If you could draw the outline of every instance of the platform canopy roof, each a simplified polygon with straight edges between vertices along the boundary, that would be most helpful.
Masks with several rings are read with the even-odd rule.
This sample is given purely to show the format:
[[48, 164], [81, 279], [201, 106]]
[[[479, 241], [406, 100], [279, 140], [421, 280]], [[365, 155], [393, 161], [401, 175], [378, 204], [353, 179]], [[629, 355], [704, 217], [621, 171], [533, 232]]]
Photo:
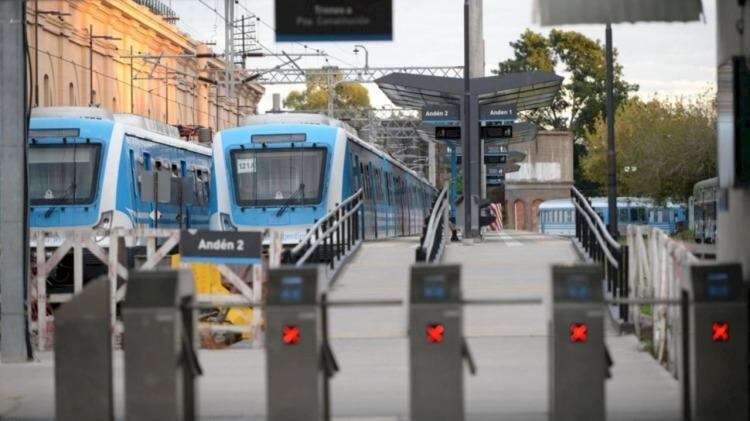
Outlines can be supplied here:
[[573, 24], [616, 23], [655, 22], [683, 22], [699, 20], [703, 13], [701, 0], [534, 0], [533, 13], [535, 21], [543, 26]]
[[[530, 110], [550, 105], [554, 97], [559, 90], [563, 81], [562, 77], [550, 72], [532, 71], [533, 72], [512, 73], [472, 79], [472, 91], [479, 96], [479, 104], [512, 105], [519, 111]], [[428, 105], [460, 104], [464, 91], [464, 79], [401, 73], [392, 73], [375, 81], [379, 87], [394, 104], [400, 107], [415, 109], [421, 109]]]

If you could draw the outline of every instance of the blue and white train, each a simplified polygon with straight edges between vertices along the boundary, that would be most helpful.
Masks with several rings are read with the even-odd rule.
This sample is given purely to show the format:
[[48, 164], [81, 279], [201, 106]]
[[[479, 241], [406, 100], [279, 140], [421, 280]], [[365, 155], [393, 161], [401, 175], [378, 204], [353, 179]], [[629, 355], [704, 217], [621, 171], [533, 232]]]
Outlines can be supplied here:
[[[655, 226], [670, 234], [674, 234], [682, 223], [686, 222], [685, 206], [669, 203], [665, 206], [657, 206], [649, 199], [625, 197], [619, 197], [617, 201], [618, 211], [618, 224], [620, 232], [624, 234], [626, 225], [633, 224]], [[539, 233], [567, 236], [575, 236], [575, 212], [571, 199], [555, 199], [543, 202], [539, 207], [538, 213]], [[608, 203], [607, 198], [591, 198], [591, 207], [598, 213], [604, 224], [608, 224]]]
[[[60, 229], [83, 228], [208, 228], [211, 154], [210, 148], [180, 140], [176, 128], [134, 115], [120, 114], [114, 115], [104, 109], [80, 107], [53, 107], [33, 109], [28, 136], [29, 216], [31, 228]], [[130, 258], [139, 244], [128, 242]], [[46, 245], [52, 247], [58, 242], [53, 235]], [[96, 263], [96, 259], [85, 259], [91, 263]], [[64, 260], [61, 267], [67, 266]]]
[[211, 195], [211, 228], [215, 230], [247, 230], [272, 228], [283, 232], [283, 244], [296, 244], [305, 234], [307, 229], [339, 203], [362, 188], [364, 192], [364, 221], [363, 232], [366, 239], [377, 239], [403, 235], [419, 234], [437, 190], [424, 179], [387, 154], [358, 138], [354, 130], [342, 122], [322, 115], [304, 114], [269, 114], [249, 117], [243, 126], [221, 131], [213, 145], [214, 165], [212, 174], [215, 186]]

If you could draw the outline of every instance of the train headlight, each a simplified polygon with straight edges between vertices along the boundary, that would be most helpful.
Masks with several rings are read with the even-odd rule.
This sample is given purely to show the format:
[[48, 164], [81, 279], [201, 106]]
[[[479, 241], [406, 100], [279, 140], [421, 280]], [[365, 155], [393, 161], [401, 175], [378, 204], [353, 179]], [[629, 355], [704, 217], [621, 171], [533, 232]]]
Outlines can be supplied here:
[[100, 230], [107, 231], [111, 229], [114, 215], [113, 211], [102, 212], [99, 220], [95, 226], [94, 225], [94, 230]]
[[220, 213], [220, 215], [221, 227], [223, 231], [238, 231], [238, 227], [233, 224], [231, 220], [230, 214]]

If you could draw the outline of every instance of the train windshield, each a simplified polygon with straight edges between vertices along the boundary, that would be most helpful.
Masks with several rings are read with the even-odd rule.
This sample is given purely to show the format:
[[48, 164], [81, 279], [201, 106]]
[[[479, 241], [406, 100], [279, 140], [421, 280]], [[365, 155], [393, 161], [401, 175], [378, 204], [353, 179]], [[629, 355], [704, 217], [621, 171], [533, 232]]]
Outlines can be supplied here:
[[28, 155], [29, 189], [29, 198], [32, 205], [88, 204], [92, 202], [95, 195], [101, 145], [95, 144], [56, 144], [54, 145], [30, 145]]
[[235, 191], [237, 201], [240, 206], [273, 206], [317, 204], [321, 201], [326, 152], [325, 148], [288, 148], [284, 149], [260, 149], [233, 151], [232, 157]]

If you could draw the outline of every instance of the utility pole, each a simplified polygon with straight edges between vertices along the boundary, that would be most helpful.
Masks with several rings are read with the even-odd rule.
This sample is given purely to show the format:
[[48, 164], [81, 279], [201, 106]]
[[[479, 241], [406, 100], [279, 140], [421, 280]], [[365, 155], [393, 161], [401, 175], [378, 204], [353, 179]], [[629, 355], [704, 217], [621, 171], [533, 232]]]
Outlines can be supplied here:
[[327, 74], [327, 91], [328, 97], [327, 110], [328, 116], [333, 117], [335, 97], [335, 85], [333, 75], [333, 70], [332, 66], [326, 66]]
[[[39, 74], [41, 73], [39, 67], [39, 15], [47, 14], [57, 16], [62, 20], [62, 16], [69, 16], [72, 14], [55, 11], [43, 11], [39, 10], [39, 0], [35, 0], [34, 9], [34, 47], [35, 51], [34, 64], [34, 77], [35, 81], [34, 86], [34, 106], [37, 107], [40, 105], [39, 100]], [[44, 104], [48, 106], [51, 104]]]
[[121, 40], [121, 38], [114, 37], [106, 35], [102, 35], [96, 36], [93, 33], [93, 25], [90, 25], [89, 32], [89, 74], [90, 72], [89, 79], [89, 100], [89, 106], [95, 106], [94, 101], [93, 95], [94, 91], [93, 86], [93, 39], [116, 40]]
[[29, 257], [29, 234], [27, 210], [28, 206], [27, 185], [26, 136], [27, 115], [25, 42], [26, 24], [25, 1], [0, 1], [0, 91], [3, 95], [0, 116], [0, 269], [0, 288], [2, 292], [0, 299], [0, 359], [3, 363], [24, 362], [32, 358], [26, 312]]
[[133, 114], [134, 112], [134, 70], [133, 47], [131, 44], [130, 49], [130, 113]]
[[225, 73], [226, 93], [228, 97], [232, 97], [234, 93], [234, 0], [225, 0], [225, 52], [224, 56], [225, 64]]
[[609, 230], [612, 236], [616, 238], [619, 236], [618, 227], [618, 220], [616, 178], [615, 129], [615, 122], [614, 89], [613, 83], [614, 79], [613, 56], [612, 31], [610, 22], [606, 24], [606, 90], [607, 94], [606, 101], [607, 129], [608, 138], [607, 147], [608, 171], [608, 208]]

